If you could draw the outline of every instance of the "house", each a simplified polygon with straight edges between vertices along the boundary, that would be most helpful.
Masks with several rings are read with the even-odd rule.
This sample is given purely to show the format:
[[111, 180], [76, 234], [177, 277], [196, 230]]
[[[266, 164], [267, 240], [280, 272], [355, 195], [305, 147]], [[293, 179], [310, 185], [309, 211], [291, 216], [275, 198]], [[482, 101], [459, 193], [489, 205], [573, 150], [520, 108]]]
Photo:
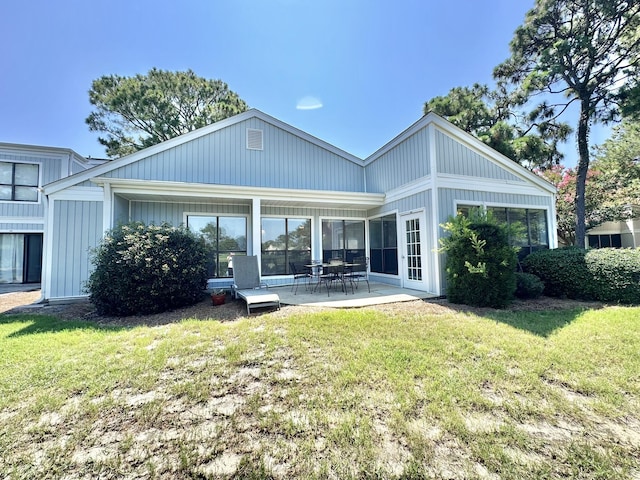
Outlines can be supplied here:
[[42, 254], [46, 204], [46, 197], [40, 192], [43, 185], [84, 170], [103, 161], [88, 160], [69, 149], [5, 143], [0, 143], [0, 283], [37, 283], [41, 281]]
[[483, 206], [508, 222], [521, 222], [523, 234], [516, 241], [524, 251], [557, 247], [555, 216], [555, 187], [431, 112], [364, 160], [354, 156], [262, 112], [254, 109], [135, 153], [48, 184], [43, 188], [48, 202], [44, 251], [43, 297], [55, 302], [84, 296], [83, 286], [91, 270], [89, 249], [97, 245], [106, 230], [124, 221], [183, 224], [203, 235], [211, 251], [210, 288], [230, 286], [229, 261], [236, 255], [258, 255], [263, 280], [272, 285], [291, 284], [290, 263], [340, 257], [348, 261], [360, 256], [370, 258], [370, 280], [440, 294], [446, 291], [441, 253], [437, 252], [439, 238], [444, 234], [440, 226], [450, 216], [473, 206]]
[[586, 246], [592, 248], [636, 248], [640, 247], [640, 206], [634, 205], [628, 205], [625, 212], [627, 219], [618, 221], [608, 221], [589, 229], [586, 233]]

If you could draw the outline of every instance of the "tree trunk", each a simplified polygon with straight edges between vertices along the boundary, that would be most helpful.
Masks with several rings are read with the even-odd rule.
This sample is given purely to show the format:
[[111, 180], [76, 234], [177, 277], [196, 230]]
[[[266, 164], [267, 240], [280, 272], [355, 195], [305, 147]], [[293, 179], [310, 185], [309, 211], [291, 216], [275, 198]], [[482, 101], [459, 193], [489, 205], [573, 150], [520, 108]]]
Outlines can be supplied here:
[[582, 99], [581, 105], [579, 121], [577, 133], [577, 139], [579, 158], [576, 181], [575, 211], [576, 215], [575, 245], [581, 248], [585, 248], [585, 238], [586, 234], [585, 217], [585, 195], [587, 174], [590, 162], [588, 141], [590, 128], [589, 119], [590, 104], [588, 99]]

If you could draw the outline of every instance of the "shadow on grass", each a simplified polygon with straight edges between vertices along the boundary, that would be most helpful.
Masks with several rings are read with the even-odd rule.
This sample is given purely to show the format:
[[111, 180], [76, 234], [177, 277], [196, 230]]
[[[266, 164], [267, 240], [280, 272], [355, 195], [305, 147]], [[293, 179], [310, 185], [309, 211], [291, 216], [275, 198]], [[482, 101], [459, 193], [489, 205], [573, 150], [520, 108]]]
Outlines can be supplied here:
[[592, 302], [546, 298], [542, 298], [538, 300], [523, 301], [517, 300], [509, 307], [503, 310], [474, 307], [460, 304], [446, 303], [449, 309], [462, 313], [469, 313], [514, 327], [545, 338], [570, 324], [582, 315], [585, 311], [604, 308], [605, 305], [598, 302]]
[[0, 315], [0, 325], [9, 325], [15, 323], [28, 323], [24, 327], [7, 335], [6, 338], [13, 338], [28, 335], [47, 333], [54, 333], [75, 330], [100, 331], [118, 332], [130, 328], [123, 326], [106, 326], [87, 321], [69, 320], [60, 319], [54, 316], [35, 314], [15, 314], [10, 316]]

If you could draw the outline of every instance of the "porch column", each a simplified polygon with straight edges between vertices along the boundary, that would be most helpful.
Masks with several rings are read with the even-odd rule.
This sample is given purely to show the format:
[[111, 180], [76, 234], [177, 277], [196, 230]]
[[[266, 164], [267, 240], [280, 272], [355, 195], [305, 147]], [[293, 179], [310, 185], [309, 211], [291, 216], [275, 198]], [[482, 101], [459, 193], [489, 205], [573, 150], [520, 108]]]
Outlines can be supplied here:
[[251, 230], [252, 234], [251, 254], [258, 256], [258, 260], [259, 267], [261, 263], [261, 202], [260, 198], [252, 198], [252, 205], [251, 218], [252, 226]]

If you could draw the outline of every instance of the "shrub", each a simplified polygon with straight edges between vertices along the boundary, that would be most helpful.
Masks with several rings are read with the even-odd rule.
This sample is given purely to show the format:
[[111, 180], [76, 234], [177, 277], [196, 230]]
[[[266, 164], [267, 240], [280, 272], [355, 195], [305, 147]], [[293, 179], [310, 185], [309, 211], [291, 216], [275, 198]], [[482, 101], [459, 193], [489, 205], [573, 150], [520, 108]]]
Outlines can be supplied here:
[[481, 212], [474, 212], [467, 218], [460, 215], [451, 219], [442, 227], [451, 234], [441, 240], [442, 250], [447, 253], [446, 269], [447, 281], [447, 298], [454, 303], [501, 308], [506, 306], [512, 301], [516, 286], [515, 269], [517, 258], [515, 249], [509, 245], [507, 226], [496, 223], [492, 218]]
[[201, 299], [206, 285], [206, 256], [204, 243], [186, 228], [182, 227], [177, 228], [165, 223], [158, 226], [139, 223], [130, 223], [115, 228], [107, 233], [101, 243], [92, 253], [92, 262], [95, 267], [86, 285], [86, 289], [99, 314], [123, 316], [138, 314], [156, 313], [192, 304]]
[[515, 296], [521, 299], [533, 299], [541, 296], [545, 287], [543, 282], [538, 276], [528, 273], [516, 272], [516, 287]]
[[562, 248], [562, 249], [538, 251], [526, 257], [522, 263], [523, 269], [527, 272], [539, 276], [545, 285], [544, 294], [551, 296], [624, 303], [640, 304], [640, 249], [600, 249], [586, 250], [575, 247]]
[[628, 304], [640, 304], [640, 249], [616, 249], [604, 248], [587, 251], [585, 257], [587, 267], [592, 278], [592, 289], [596, 299], [605, 302], [616, 302]]
[[585, 261], [585, 250], [575, 247], [567, 247], [558, 249], [540, 250], [529, 255], [523, 260], [522, 265], [524, 271], [538, 276], [545, 285], [544, 294], [553, 297], [592, 300], [594, 296], [591, 290], [592, 279]]

